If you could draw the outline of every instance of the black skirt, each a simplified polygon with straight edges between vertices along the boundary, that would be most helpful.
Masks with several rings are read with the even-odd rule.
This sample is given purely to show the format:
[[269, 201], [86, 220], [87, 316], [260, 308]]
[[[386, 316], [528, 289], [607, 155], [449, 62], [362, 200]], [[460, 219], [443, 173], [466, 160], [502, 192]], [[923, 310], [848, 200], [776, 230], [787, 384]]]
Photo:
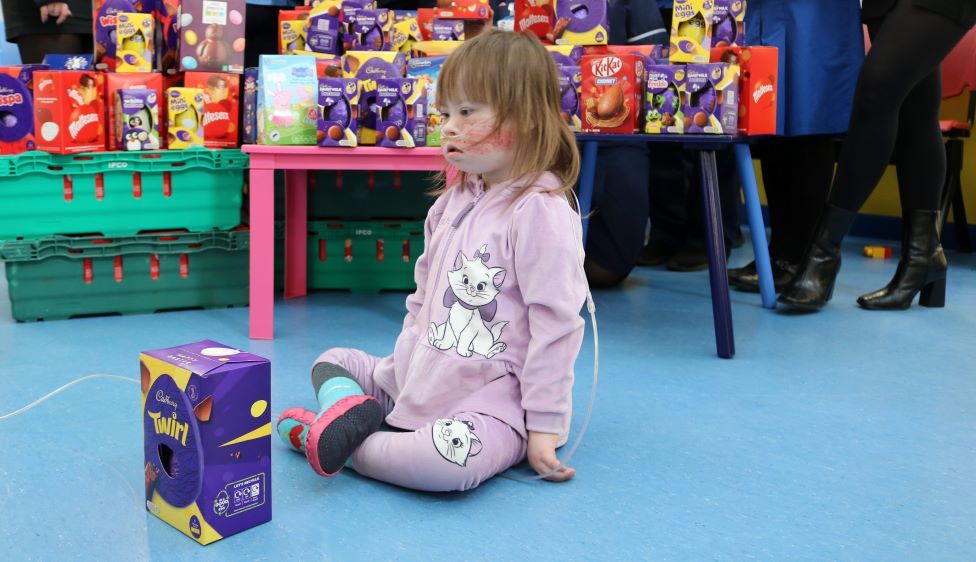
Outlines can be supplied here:
[[55, 25], [56, 18], [49, 18], [47, 23], [41, 23], [39, 6], [32, 0], [3, 0], [2, 4], [6, 37], [8, 41], [13, 42], [19, 37], [28, 35], [45, 34], [68, 34], [93, 35], [92, 2], [89, 0], [65, 0], [73, 15], [60, 25]]

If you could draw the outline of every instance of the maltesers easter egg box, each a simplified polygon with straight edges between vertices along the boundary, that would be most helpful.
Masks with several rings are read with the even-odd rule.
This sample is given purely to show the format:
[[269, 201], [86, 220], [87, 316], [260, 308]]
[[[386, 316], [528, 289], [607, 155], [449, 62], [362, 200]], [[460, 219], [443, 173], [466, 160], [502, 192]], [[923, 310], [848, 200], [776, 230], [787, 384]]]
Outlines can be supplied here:
[[207, 544], [272, 520], [271, 472], [270, 363], [267, 359], [209, 340], [169, 348], [143, 352], [140, 356], [144, 442], [145, 504], [148, 511], [199, 543]]
[[40, 71], [33, 74], [34, 85], [36, 148], [41, 151], [63, 154], [105, 150], [106, 143], [104, 87], [104, 74], [88, 71]]

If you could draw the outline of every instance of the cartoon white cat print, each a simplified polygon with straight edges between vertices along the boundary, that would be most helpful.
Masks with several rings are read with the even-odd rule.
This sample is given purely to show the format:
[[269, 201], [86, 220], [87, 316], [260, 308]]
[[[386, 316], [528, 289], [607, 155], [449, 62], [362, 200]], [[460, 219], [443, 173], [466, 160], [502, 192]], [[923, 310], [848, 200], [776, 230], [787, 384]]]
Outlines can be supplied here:
[[454, 417], [449, 419], [437, 419], [432, 428], [432, 437], [436, 448], [441, 456], [448, 461], [458, 465], [464, 468], [468, 459], [480, 453], [482, 449], [482, 443], [474, 433], [474, 424]]
[[485, 322], [491, 322], [497, 309], [496, 298], [505, 279], [506, 270], [502, 268], [491, 268], [486, 265], [490, 257], [485, 244], [474, 253], [474, 259], [470, 260], [460, 251], [457, 257], [454, 270], [448, 272], [449, 287], [445, 293], [443, 303], [449, 310], [447, 322], [439, 325], [431, 321], [428, 331], [428, 342], [439, 349], [444, 350], [454, 348], [461, 357], [469, 357], [474, 353], [490, 358], [504, 351], [508, 347], [500, 338], [507, 321], [497, 322], [489, 328]]

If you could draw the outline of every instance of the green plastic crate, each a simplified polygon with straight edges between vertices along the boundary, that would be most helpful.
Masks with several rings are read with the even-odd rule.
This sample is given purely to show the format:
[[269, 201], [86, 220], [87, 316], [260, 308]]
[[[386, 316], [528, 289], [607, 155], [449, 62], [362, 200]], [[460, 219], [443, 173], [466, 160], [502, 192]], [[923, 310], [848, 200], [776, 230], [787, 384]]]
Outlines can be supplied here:
[[202, 233], [165, 233], [116, 238], [54, 236], [30, 241], [12, 241], [0, 244], [0, 259], [6, 260], [6, 273], [13, 316], [17, 321], [55, 320], [81, 316], [146, 313], [176, 309], [245, 306], [249, 301], [249, 232], [244, 230]]
[[[435, 199], [428, 194], [433, 187], [432, 172], [357, 171], [309, 171], [308, 211], [310, 218], [325, 219], [340, 217], [344, 220], [384, 220], [388, 219], [409, 220], [425, 218]], [[276, 220], [284, 219], [284, 176], [282, 172], [275, 172], [276, 192]]]
[[[334, 221], [309, 221], [307, 268], [307, 285], [309, 289], [346, 289], [356, 293], [374, 293], [383, 290], [415, 290], [414, 266], [424, 247], [423, 231], [424, 221]], [[284, 256], [284, 223], [280, 222], [276, 224], [276, 284], [283, 287]]]
[[130, 236], [146, 230], [181, 229], [196, 231], [233, 228], [239, 224], [244, 174], [249, 158], [238, 150], [213, 150], [199, 149], [183, 151], [113, 152], [72, 155], [55, 155], [37, 152], [0, 157], [0, 240], [29, 239], [53, 235], [100, 234], [104, 236]]

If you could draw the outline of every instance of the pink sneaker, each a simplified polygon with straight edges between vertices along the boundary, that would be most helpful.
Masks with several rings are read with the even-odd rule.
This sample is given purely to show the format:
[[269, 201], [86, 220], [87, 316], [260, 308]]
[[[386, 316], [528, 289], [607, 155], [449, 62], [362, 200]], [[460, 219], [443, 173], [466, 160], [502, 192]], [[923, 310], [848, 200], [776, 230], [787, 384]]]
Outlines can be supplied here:
[[379, 429], [384, 419], [382, 408], [374, 396], [356, 395], [341, 399], [316, 418], [311, 424], [304, 442], [306, 456], [314, 471], [323, 476], [332, 477], [341, 470], [352, 453], [371, 434]]
[[315, 421], [316, 413], [306, 409], [297, 407], [285, 410], [279, 417], [277, 424], [277, 431], [281, 439], [290, 447], [294, 450], [305, 455], [304, 443], [308, 433], [309, 426]]

